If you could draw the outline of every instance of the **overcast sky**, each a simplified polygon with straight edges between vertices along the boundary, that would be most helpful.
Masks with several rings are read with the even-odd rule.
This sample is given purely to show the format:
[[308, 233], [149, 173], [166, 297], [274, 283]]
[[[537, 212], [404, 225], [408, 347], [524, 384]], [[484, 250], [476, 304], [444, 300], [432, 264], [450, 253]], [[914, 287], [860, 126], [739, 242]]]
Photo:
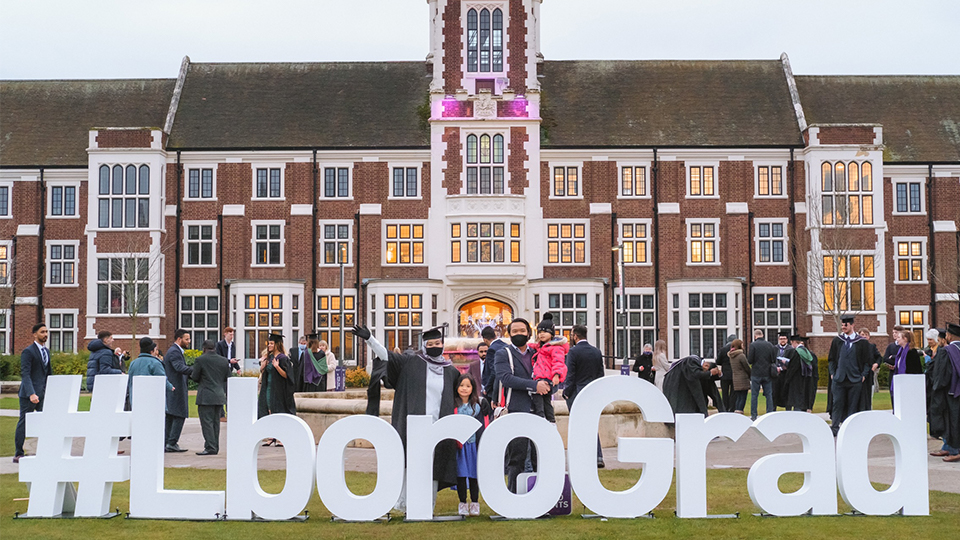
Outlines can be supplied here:
[[[189, 55], [193, 62], [350, 61], [424, 60], [428, 46], [428, 6], [421, 0], [0, 0], [0, 79], [137, 78], [175, 78], [183, 55]], [[542, 7], [542, 53], [549, 59], [774, 59], [786, 51], [797, 74], [960, 74], [960, 0], [544, 0]]]

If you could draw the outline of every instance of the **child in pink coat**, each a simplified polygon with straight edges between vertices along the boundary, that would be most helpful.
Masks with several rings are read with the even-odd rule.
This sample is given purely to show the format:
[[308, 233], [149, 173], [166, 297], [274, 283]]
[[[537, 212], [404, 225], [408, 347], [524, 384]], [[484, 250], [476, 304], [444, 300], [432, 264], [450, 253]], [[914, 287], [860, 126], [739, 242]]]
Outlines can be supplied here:
[[547, 313], [537, 327], [537, 341], [531, 345], [535, 352], [533, 359], [533, 380], [545, 380], [550, 386], [550, 391], [546, 395], [532, 395], [533, 413], [543, 417], [551, 423], [555, 423], [554, 408], [552, 404], [552, 395], [556, 387], [565, 379], [567, 371], [565, 361], [569, 348], [568, 340], [562, 336], [557, 337], [552, 314]]

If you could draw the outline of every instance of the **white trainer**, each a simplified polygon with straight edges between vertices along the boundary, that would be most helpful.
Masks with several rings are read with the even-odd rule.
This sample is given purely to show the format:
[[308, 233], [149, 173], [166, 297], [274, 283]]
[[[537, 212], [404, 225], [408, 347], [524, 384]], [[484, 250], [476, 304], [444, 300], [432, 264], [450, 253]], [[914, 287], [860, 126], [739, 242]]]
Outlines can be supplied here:
[[473, 503], [469, 503], [469, 515], [472, 516], [479, 516], [480, 514], [480, 506], [478, 502], [471, 502]]
[[461, 516], [465, 516], [469, 515], [468, 507], [468, 503], [459, 503], [458, 508], [458, 514]]

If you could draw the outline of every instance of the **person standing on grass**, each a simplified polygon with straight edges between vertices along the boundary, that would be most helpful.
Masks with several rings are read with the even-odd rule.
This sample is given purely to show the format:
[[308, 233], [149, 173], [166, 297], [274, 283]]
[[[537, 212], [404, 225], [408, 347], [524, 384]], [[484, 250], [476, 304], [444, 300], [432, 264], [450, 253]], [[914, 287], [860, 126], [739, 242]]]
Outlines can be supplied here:
[[[477, 446], [483, 430], [489, 423], [489, 416], [493, 413], [487, 399], [479, 397], [478, 387], [470, 373], [462, 373], [459, 378], [457, 384], [457, 390], [458, 398], [455, 410], [455, 414], [474, 416], [483, 426], [460, 446], [457, 452], [457, 491], [459, 500], [458, 513], [462, 516], [479, 516], [480, 512], [479, 499], [479, 488], [477, 480]], [[467, 503], [468, 485], [471, 502]]]
[[45, 324], [39, 323], [32, 327], [33, 342], [21, 354], [21, 383], [18, 395], [20, 413], [15, 432], [15, 454], [13, 458], [13, 463], [19, 463], [20, 458], [24, 456], [25, 428], [25, 422], [26, 414], [37, 411], [42, 411], [47, 380], [52, 372], [49, 350], [45, 346], [48, 336], [48, 330]]
[[[127, 398], [132, 407], [133, 401], [133, 393], [132, 395], [134, 377], [141, 376], [165, 376], [164, 368], [159, 356], [159, 349], [156, 343], [150, 337], [145, 337], [140, 339], [139, 345], [140, 353], [131, 363], [128, 369], [128, 381]], [[165, 382], [167, 392], [172, 392], [175, 388], [168, 379]]]
[[[734, 410], [734, 391], [732, 383], [733, 378], [733, 374], [730, 368], [729, 354], [732, 342], [738, 338], [735, 334], [729, 334], [727, 338], [726, 342], [719, 352], [717, 358], [717, 365], [721, 370], [720, 384], [721, 398], [725, 411], [730, 411]], [[742, 340], [741, 342], [741, 353], [742, 351]]]
[[488, 346], [486, 356], [482, 360], [482, 374], [481, 376], [483, 393], [490, 401], [499, 403], [498, 386], [496, 381], [495, 360], [496, 353], [508, 345], [497, 337], [495, 329], [491, 326], [485, 326], [480, 334], [484, 344]]
[[[602, 378], [605, 374], [602, 353], [598, 348], [590, 344], [587, 340], [587, 328], [583, 325], [574, 325], [571, 331], [571, 337], [573, 344], [567, 355], [566, 361], [567, 369], [567, 383], [562, 394], [570, 411], [578, 393], [595, 380]], [[597, 468], [605, 468], [600, 440], [598, 435], [597, 444]]]
[[776, 375], [777, 348], [771, 343], [764, 339], [764, 331], [757, 328], [754, 332], [755, 341], [751, 343], [747, 355], [748, 362], [751, 367], [751, 419], [756, 420], [758, 413], [758, 397], [762, 387], [766, 403], [766, 412], [770, 413], [775, 411], [776, 406], [775, 401], [773, 379]]
[[123, 358], [125, 354], [119, 346], [111, 350], [114, 340], [111, 332], [103, 330], [98, 333], [98, 337], [88, 345], [88, 349], [91, 353], [87, 366], [87, 390], [93, 392], [96, 375], [115, 374], [122, 374]]
[[930, 422], [930, 435], [941, 438], [943, 442], [941, 449], [930, 454], [933, 456], [942, 457], [945, 462], [960, 463], [960, 325], [948, 324], [945, 333], [945, 338], [938, 348], [938, 352], [930, 367], [932, 393], [930, 397], [928, 417]]
[[923, 362], [921, 354], [916, 349], [912, 348], [913, 333], [908, 331], [897, 332], [897, 337], [895, 342], [899, 348], [895, 354], [890, 358], [884, 359], [891, 371], [891, 380], [890, 384], [891, 402], [895, 389], [894, 376], [900, 374], [923, 374]]
[[533, 359], [533, 379], [546, 382], [550, 385], [547, 394], [533, 396], [533, 413], [544, 418], [551, 423], [556, 423], [552, 397], [558, 385], [565, 380], [567, 369], [565, 361], [569, 348], [567, 340], [562, 336], [556, 336], [552, 314], [547, 313], [537, 328], [537, 341], [531, 345], [535, 352]]
[[163, 360], [164, 369], [167, 379], [174, 388], [174, 390], [166, 394], [165, 441], [165, 452], [171, 453], [178, 452], [185, 452], [186, 450], [179, 447], [178, 443], [185, 420], [189, 415], [188, 379], [194, 369], [186, 363], [184, 353], [186, 349], [190, 347], [191, 339], [190, 333], [182, 329], [177, 329], [174, 334], [174, 342], [168, 350]]
[[854, 316], [841, 316], [841, 333], [833, 339], [828, 358], [833, 391], [832, 430], [835, 438], [843, 421], [860, 410], [860, 394], [867, 374], [871, 369], [874, 357], [869, 343], [854, 331]]
[[[870, 372], [866, 375], [861, 392], [861, 398], [860, 411], [872, 410], [872, 400], [875, 387], [876, 373], [878, 372], [881, 356], [875, 344], [869, 343], [872, 352], [873, 360]], [[858, 333], [862, 338], [869, 341], [871, 335], [868, 329], [862, 327]]]
[[729, 365], [729, 370], [731, 371], [733, 395], [733, 409], [736, 414], [742, 414], [746, 405], [747, 395], [750, 389], [751, 383], [751, 368], [743, 350], [743, 341], [739, 339], [735, 339], [729, 344], [730, 348], [728, 353]]
[[213, 352], [217, 344], [212, 340], [205, 340], [202, 345], [202, 355], [195, 360], [191, 379], [198, 383], [196, 401], [201, 428], [204, 441], [204, 449], [196, 454], [202, 456], [217, 455], [219, 451], [220, 419], [220, 411], [226, 403], [226, 395], [225, 388], [232, 371], [230, 362], [225, 358]]

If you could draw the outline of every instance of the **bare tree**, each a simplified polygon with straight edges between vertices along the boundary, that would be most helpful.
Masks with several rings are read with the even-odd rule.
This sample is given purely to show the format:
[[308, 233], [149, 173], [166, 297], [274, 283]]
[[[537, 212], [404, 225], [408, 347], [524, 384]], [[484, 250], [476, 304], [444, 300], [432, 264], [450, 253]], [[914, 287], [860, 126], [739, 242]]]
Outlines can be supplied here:
[[807, 227], [810, 232], [810, 248], [805, 259], [801, 257], [795, 258], [792, 263], [799, 279], [807, 282], [810, 308], [813, 312], [822, 314], [833, 321], [839, 334], [841, 316], [875, 310], [876, 296], [876, 266], [882, 264], [882, 247], [865, 243], [858, 233], [865, 230], [860, 224], [863, 218], [859, 198], [853, 202], [844, 195], [829, 194], [822, 198], [818, 195], [808, 196]]
[[[162, 302], [163, 270], [166, 253], [175, 246], [172, 242], [143, 253], [143, 243], [135, 236], [130, 236], [122, 249], [123, 256], [106, 259], [97, 264], [102, 278], [108, 272], [109, 287], [106, 299], [109, 303], [108, 310], [112, 313], [123, 313], [129, 318], [131, 331], [131, 350], [137, 350], [138, 327], [142, 318], [150, 314], [150, 301], [152, 297], [157, 303]], [[100, 301], [105, 301], [101, 296]]]

